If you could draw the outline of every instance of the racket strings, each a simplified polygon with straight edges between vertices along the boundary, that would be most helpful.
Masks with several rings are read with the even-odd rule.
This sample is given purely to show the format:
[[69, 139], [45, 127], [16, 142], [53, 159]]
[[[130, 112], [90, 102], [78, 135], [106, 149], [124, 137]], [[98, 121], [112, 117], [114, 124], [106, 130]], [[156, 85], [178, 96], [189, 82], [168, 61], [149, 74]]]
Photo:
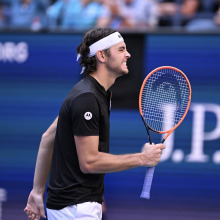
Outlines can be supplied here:
[[170, 69], [164, 69], [156, 72], [151, 75], [146, 82], [143, 89], [141, 99], [141, 105], [143, 116], [146, 122], [150, 128], [156, 131], [166, 131], [170, 129], [176, 125], [182, 118], [187, 108], [188, 103], [189, 99], [189, 87], [187, 82], [184, 76], [180, 72]]

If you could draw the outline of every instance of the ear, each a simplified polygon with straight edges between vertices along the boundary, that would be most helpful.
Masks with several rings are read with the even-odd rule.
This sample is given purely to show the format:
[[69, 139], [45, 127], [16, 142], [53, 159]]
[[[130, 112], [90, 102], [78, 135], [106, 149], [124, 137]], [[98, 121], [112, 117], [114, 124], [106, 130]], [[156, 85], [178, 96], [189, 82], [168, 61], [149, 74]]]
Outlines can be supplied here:
[[106, 56], [104, 52], [105, 51], [100, 50], [96, 52], [97, 59], [101, 62], [104, 63], [105, 61]]

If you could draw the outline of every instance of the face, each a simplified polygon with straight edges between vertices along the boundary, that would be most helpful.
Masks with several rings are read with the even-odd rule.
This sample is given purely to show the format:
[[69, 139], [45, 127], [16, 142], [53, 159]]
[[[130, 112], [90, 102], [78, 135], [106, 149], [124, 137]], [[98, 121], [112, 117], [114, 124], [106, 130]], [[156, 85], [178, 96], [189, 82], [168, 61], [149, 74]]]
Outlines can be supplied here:
[[110, 48], [110, 56], [106, 58], [106, 68], [111, 72], [117, 75], [115, 76], [117, 77], [126, 74], [128, 74], [129, 71], [127, 65], [127, 61], [131, 56], [128, 52], [126, 48], [126, 44], [123, 42], [120, 43]]

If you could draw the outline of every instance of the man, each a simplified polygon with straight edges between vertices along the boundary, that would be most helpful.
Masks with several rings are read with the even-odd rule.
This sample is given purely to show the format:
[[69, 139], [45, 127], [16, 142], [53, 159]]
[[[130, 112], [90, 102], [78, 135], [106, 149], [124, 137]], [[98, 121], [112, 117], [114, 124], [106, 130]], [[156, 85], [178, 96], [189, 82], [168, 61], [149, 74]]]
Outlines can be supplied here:
[[117, 77], [128, 74], [127, 61], [130, 56], [126, 49], [126, 45], [120, 33], [116, 32], [109, 28], [99, 28], [87, 32], [84, 36], [82, 42], [77, 48], [78, 58], [80, 58], [80, 65], [83, 66], [83, 72], [85, 76], [70, 92], [65, 99], [60, 110], [59, 117], [54, 122], [43, 136], [41, 141], [36, 166], [33, 190], [31, 191], [25, 211], [30, 219], [39, 219], [40, 215], [44, 217], [43, 195], [50, 166], [51, 158], [52, 158], [50, 177], [48, 188], [48, 195], [46, 203], [47, 211], [47, 216], [49, 220], [61, 219], [63, 220], [76, 219], [101, 219], [102, 213], [101, 207], [104, 190], [104, 173], [121, 171], [141, 166], [151, 167], [159, 163], [162, 151], [166, 147], [162, 144], [154, 145], [145, 144], [141, 153], [121, 155], [115, 155], [109, 154], [109, 117], [111, 93], [109, 89], [114, 83]]

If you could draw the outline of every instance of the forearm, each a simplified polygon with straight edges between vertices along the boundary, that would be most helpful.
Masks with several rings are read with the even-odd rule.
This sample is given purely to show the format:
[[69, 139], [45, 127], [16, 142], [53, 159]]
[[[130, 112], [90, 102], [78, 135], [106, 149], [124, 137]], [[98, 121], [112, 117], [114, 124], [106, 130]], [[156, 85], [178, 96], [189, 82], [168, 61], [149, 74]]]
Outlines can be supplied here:
[[48, 176], [50, 169], [52, 158], [53, 148], [56, 131], [57, 123], [57, 118], [53, 123], [43, 135], [40, 143], [38, 154], [36, 164], [34, 177], [33, 190], [39, 193], [43, 194], [44, 192]]
[[53, 148], [52, 144], [50, 147], [46, 147], [43, 145], [41, 145], [39, 149], [36, 165], [35, 170], [34, 178], [33, 189], [39, 193], [44, 193], [45, 188], [49, 172], [51, 164]]
[[141, 153], [132, 154], [118, 155], [114, 155], [106, 153], [100, 152], [95, 156], [91, 156], [91, 159], [88, 159], [85, 164], [83, 172], [86, 173], [108, 173], [121, 171], [130, 169], [145, 165], [144, 164], [144, 160], [145, 155]]
[[141, 153], [128, 154], [122, 155], [113, 155], [108, 153], [100, 152], [98, 151], [99, 141], [99, 136], [74, 136], [75, 140], [79, 163], [80, 168], [83, 173], [104, 173], [115, 172], [129, 169], [141, 166], [145, 166], [149, 167], [154, 166], [159, 163], [162, 150], [166, 147], [162, 144], [155, 145], [145, 144]]

